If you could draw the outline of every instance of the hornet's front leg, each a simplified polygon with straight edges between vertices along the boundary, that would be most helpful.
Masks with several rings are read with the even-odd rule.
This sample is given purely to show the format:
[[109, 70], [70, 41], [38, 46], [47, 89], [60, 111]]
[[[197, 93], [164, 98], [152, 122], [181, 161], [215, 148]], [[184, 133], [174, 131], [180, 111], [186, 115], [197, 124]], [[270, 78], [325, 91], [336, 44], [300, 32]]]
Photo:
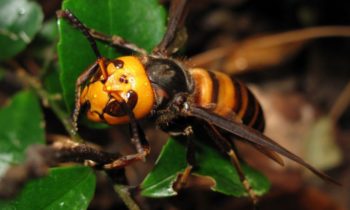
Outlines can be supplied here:
[[72, 122], [74, 130], [76, 131], [78, 130], [78, 126], [77, 123], [80, 111], [81, 105], [80, 100], [82, 88], [83, 84], [86, 82], [97, 72], [98, 68], [98, 62], [96, 62], [93, 64], [86, 70], [80, 75], [76, 81], [75, 88], [75, 105], [72, 117]]
[[[117, 159], [110, 163], [104, 165], [103, 168], [108, 169], [112, 169], [121, 168], [126, 166], [135, 161], [141, 160], [144, 161], [146, 157], [150, 152], [150, 149], [149, 144], [143, 131], [143, 130], [139, 124], [132, 111], [128, 105], [125, 101], [121, 99], [119, 102], [122, 108], [126, 113], [128, 116], [130, 120], [130, 124], [129, 125], [131, 136], [131, 142], [135, 145], [137, 153], [124, 156]], [[115, 96], [116, 98], [120, 98], [120, 96]]]

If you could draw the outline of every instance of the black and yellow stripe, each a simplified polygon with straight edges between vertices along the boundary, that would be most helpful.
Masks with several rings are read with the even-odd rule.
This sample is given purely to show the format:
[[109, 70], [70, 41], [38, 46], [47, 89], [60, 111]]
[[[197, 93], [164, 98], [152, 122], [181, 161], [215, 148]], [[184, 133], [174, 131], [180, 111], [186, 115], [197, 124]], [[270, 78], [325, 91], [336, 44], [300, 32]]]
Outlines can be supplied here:
[[245, 85], [239, 81], [233, 80], [228, 76], [222, 73], [214, 71], [209, 71], [199, 68], [194, 68], [189, 70], [194, 82], [194, 90], [193, 99], [195, 103], [202, 107], [208, 108], [218, 115], [226, 117], [238, 117], [244, 124], [263, 132], [265, 124], [263, 113], [260, 105], [253, 95]]

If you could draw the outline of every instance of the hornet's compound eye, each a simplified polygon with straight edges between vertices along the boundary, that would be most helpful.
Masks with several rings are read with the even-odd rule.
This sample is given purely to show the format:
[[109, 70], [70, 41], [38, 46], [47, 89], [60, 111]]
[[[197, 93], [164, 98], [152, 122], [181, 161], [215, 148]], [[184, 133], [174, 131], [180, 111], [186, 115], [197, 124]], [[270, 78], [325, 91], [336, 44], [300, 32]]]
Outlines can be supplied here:
[[112, 62], [117, 69], [122, 69], [124, 66], [124, 62], [123, 61], [119, 59], [116, 59], [112, 61]]
[[129, 90], [126, 95], [127, 99], [128, 99], [127, 102], [128, 105], [131, 110], [136, 106], [138, 100], [138, 96], [136, 92], [132, 90]]

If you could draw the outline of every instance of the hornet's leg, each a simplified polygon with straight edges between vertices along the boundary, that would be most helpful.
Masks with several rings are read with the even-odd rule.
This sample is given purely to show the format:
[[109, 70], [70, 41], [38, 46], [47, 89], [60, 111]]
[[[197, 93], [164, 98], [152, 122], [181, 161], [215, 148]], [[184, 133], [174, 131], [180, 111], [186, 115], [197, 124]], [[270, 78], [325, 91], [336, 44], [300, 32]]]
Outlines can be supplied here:
[[144, 161], [146, 157], [149, 153], [150, 149], [149, 145], [141, 128], [138, 124], [136, 129], [132, 124], [130, 127], [132, 134], [133, 137], [131, 139], [132, 143], [136, 146], [137, 153], [124, 156], [104, 165], [103, 168], [106, 169], [115, 169], [122, 168], [132, 163], [132, 162], [141, 160]]
[[81, 106], [80, 102], [81, 92], [82, 85], [88, 80], [97, 72], [98, 68], [98, 63], [96, 62], [92, 65], [80, 75], [76, 81], [75, 88], [75, 106], [72, 117], [72, 123], [75, 130], [76, 131], [78, 130], [77, 123]]
[[[129, 107], [126, 102], [122, 100], [120, 104], [123, 109], [127, 114], [129, 116], [130, 122], [130, 131], [132, 136], [131, 138], [131, 142], [135, 145], [137, 153], [129, 155], [127, 155], [117, 159], [110, 163], [104, 165], [105, 170], [106, 169], [110, 169], [121, 168], [135, 161], [141, 160], [145, 160], [146, 156], [149, 154], [150, 150], [149, 144], [143, 131], [141, 127], [137, 121], [132, 111]], [[116, 98], [120, 98], [120, 96], [116, 96]]]
[[[195, 156], [195, 145], [193, 139], [190, 138], [192, 137], [188, 137], [187, 140], [187, 150], [186, 154], [187, 166], [184, 171], [179, 178], [176, 183], [174, 187], [174, 189], [178, 190], [182, 188], [186, 185], [188, 179], [191, 173], [193, 168], [194, 168], [196, 163]], [[189, 135], [192, 135], [192, 128], [190, 127], [187, 128], [191, 128], [191, 134]]]
[[144, 49], [140, 48], [134, 44], [128, 42], [119, 36], [114, 35], [112, 36], [106, 35], [102, 33], [89, 28], [84, 25], [71, 11], [67, 10], [58, 10], [57, 13], [58, 18], [63, 18], [67, 20], [72, 26], [77, 28], [86, 36], [89, 41], [91, 46], [95, 53], [98, 58], [102, 57], [98, 51], [95, 39], [110, 43], [113, 46], [124, 48], [140, 54], [146, 55], [147, 53]]
[[141, 55], [147, 55], [147, 51], [145, 49], [141, 48], [134, 44], [127, 41], [121, 37], [116, 35], [108, 35], [101, 32], [96, 31], [92, 29], [89, 30], [89, 31], [91, 35], [92, 36], [96, 39], [107, 43], [114, 47], [121, 48], [137, 53]]
[[238, 174], [239, 178], [252, 201], [254, 205], [256, 205], [258, 201], [258, 197], [257, 196], [253, 190], [244, 173], [240, 164], [240, 161], [231, 142], [221, 134], [219, 130], [214, 126], [209, 124], [207, 124], [208, 131], [212, 138], [222, 151], [223, 151], [228, 155]]

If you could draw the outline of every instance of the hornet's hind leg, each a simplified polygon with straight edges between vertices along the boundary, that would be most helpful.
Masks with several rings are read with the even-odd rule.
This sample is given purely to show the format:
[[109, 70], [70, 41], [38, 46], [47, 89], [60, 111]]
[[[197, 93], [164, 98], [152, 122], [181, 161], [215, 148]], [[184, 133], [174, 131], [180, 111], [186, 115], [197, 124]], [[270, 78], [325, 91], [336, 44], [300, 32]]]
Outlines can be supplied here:
[[[204, 133], [202, 132], [208, 133], [220, 149], [224, 154], [228, 155], [238, 174], [239, 178], [242, 183], [245, 190], [246, 190], [254, 205], [255, 209], [257, 208], [258, 197], [253, 190], [244, 173], [241, 166], [240, 161], [235, 151], [234, 145], [232, 145], [230, 141], [224, 136], [220, 132], [216, 127], [210, 124], [203, 125], [202, 123], [195, 126], [199, 133]], [[191, 136], [188, 136], [187, 147], [187, 155], [186, 153], [187, 166], [182, 174], [177, 181], [174, 187], [177, 190], [181, 189], [186, 183], [188, 178], [196, 164], [195, 153], [195, 144]], [[193, 133], [197, 133], [197, 131]]]
[[[182, 188], [186, 185], [188, 179], [192, 171], [195, 166], [196, 162], [195, 157], [195, 145], [193, 141], [194, 140], [189, 137], [187, 139], [187, 150], [186, 154], [187, 166], [184, 171], [179, 178], [175, 184], [174, 189], [177, 190], [181, 189]], [[192, 133], [191, 134], [192, 136]]]
[[243, 171], [238, 157], [233, 146], [229, 140], [224, 136], [222, 134], [216, 127], [210, 124], [206, 124], [205, 127], [211, 137], [215, 142], [220, 149], [227, 155], [228, 155], [238, 174], [239, 178], [252, 201], [255, 207], [258, 201], [258, 197], [255, 192], [254, 192]]

